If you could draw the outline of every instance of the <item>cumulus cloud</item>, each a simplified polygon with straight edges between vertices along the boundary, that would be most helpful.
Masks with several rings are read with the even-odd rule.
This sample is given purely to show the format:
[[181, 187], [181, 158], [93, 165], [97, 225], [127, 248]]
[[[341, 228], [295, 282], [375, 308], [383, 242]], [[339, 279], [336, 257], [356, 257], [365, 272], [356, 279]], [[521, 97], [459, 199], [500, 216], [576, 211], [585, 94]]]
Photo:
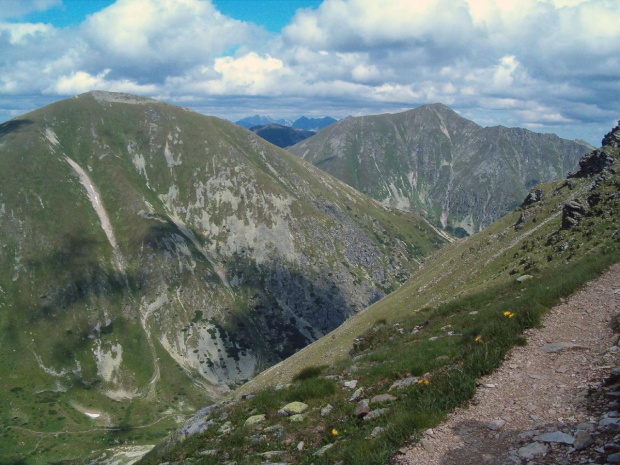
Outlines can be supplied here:
[[[443, 102], [481, 123], [516, 125], [555, 131], [568, 137], [579, 124], [598, 135], [617, 119], [620, 105], [620, 23], [617, 19], [617, 0], [370, 0], [326, 0], [316, 9], [300, 9], [281, 34], [270, 34], [258, 26], [222, 15], [209, 0], [117, 0], [114, 4], [88, 17], [78, 28], [59, 30], [50, 25], [0, 21], [0, 92], [9, 95], [36, 94], [62, 96], [98, 88], [159, 96], [227, 117], [244, 104], [249, 114], [267, 106], [276, 115], [337, 112], [333, 116], [398, 110], [424, 103]], [[14, 16], [54, 5], [56, 0], [10, 1]]]

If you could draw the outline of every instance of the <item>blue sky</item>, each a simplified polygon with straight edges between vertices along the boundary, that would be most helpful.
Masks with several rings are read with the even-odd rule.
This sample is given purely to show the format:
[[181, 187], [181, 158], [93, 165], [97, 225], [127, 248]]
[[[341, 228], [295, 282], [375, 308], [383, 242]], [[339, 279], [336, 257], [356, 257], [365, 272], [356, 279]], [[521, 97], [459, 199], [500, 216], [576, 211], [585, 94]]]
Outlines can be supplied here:
[[[321, 4], [321, 0], [216, 0], [212, 2], [220, 12], [233, 18], [243, 21], [252, 22], [264, 27], [270, 32], [278, 32], [291, 21], [296, 11], [301, 8], [316, 8]], [[56, 28], [62, 28], [79, 26], [89, 15], [97, 12], [113, 4], [116, 0], [64, 0], [43, 11], [33, 11], [27, 14], [11, 18], [15, 22], [21, 21], [36, 23], [40, 22], [53, 24]]]
[[541, 132], [553, 132], [568, 138], [582, 138], [595, 145], [620, 117], [620, 25], [616, 0], [348, 0], [2, 0], [0, 19], [0, 122], [60, 99], [94, 89], [126, 92], [153, 97], [233, 120], [255, 114], [287, 118], [328, 115], [336, 117], [401, 111], [428, 103], [442, 102], [481, 125], [518, 126]]

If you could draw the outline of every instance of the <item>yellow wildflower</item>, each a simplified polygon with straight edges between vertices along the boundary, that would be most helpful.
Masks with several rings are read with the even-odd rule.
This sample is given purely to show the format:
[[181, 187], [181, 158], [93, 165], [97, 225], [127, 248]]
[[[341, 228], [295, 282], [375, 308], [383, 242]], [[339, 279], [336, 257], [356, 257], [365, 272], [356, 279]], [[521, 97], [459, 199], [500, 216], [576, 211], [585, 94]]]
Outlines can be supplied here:
[[428, 380], [424, 380], [424, 385], [428, 386], [430, 383], [430, 381]]
[[331, 432], [333, 436], [334, 435], [337, 436], [338, 434], [338, 432], [335, 428], [331, 430], [333, 431]]
[[515, 316], [515, 314], [509, 311], [507, 311], [503, 313], [503, 315], [509, 318], [511, 318]]
[[481, 342], [482, 340], [482, 336], [480, 335], [475, 338], [475, 342]]

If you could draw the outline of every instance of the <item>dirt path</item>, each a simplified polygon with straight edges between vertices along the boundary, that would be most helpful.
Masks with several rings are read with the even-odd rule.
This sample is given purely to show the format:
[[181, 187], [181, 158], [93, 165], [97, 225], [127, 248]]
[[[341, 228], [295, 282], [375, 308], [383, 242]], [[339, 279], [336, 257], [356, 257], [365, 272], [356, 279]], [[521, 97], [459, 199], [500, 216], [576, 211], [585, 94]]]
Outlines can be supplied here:
[[542, 328], [527, 331], [528, 346], [513, 349], [501, 368], [493, 374], [482, 379], [476, 396], [469, 406], [453, 413], [447, 421], [434, 430], [425, 432], [419, 444], [403, 448], [392, 461], [392, 465], [421, 464], [464, 465], [468, 464], [553, 463], [599, 463], [612, 462], [611, 454], [620, 452], [620, 392], [618, 387], [608, 387], [601, 384], [620, 361], [620, 348], [616, 345], [619, 336], [613, 333], [611, 326], [612, 318], [620, 313], [620, 263], [551, 310], [544, 319]]

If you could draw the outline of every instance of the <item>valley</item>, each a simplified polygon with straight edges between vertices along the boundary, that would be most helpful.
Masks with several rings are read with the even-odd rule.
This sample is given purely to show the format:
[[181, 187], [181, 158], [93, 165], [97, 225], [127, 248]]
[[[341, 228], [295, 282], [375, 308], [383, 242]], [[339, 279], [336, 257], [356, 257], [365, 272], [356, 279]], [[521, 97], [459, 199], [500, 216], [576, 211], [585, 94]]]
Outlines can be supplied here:
[[123, 94], [94, 91], [37, 110], [0, 126], [0, 298], [0, 390], [10, 397], [0, 408], [3, 437], [0, 455], [37, 463], [95, 455], [115, 444], [152, 444], [201, 406], [211, 403], [267, 367], [283, 359], [340, 325], [343, 321], [400, 286], [428, 255], [450, 239], [418, 215], [389, 210], [298, 158], [225, 121], [152, 100]]
[[[239, 463], [257, 463], [252, 453], [267, 453], [261, 440], [250, 446], [245, 442], [252, 431], [242, 425], [252, 409], [278, 431], [280, 422], [271, 410], [284, 401], [311, 401], [315, 414], [325, 399], [335, 402], [332, 420], [345, 425], [354, 448], [367, 432], [350, 413], [353, 405], [341, 404], [339, 383], [356, 376], [370, 393], [405, 377], [436, 373], [437, 381], [468, 346], [473, 324], [482, 333], [496, 313], [520, 297], [537, 315], [617, 258], [617, 146], [612, 136], [608, 146], [587, 156], [575, 176], [536, 186], [517, 208], [476, 235], [458, 241], [441, 222], [379, 202], [301, 159], [226, 121], [153, 100], [127, 94], [93, 91], [23, 115], [0, 126], [0, 276], [0, 388], [9, 401], [0, 406], [0, 455], [13, 463], [131, 463], [158, 444], [145, 462], [189, 456], [196, 463], [220, 463], [225, 454]], [[309, 413], [289, 438], [305, 437], [306, 449], [286, 452], [295, 464], [316, 461], [312, 447], [326, 446], [323, 421]], [[541, 170], [561, 177], [582, 145], [555, 140], [554, 144], [567, 144], [569, 156], [554, 155]], [[452, 332], [439, 349], [429, 347], [411, 328], [428, 326], [424, 333], [443, 340], [453, 311], [453, 326], [466, 325], [468, 331]], [[399, 433], [366, 445], [382, 450], [367, 457], [385, 457], [412, 425], [403, 425]], [[465, 374], [463, 392], [447, 395], [447, 410], [467, 398], [479, 373], [474, 367]], [[520, 318], [506, 337], [498, 358], [537, 317]], [[211, 459], [190, 448], [204, 440], [225, 441]], [[324, 461], [351, 455], [347, 445], [327, 454]], [[514, 284], [517, 277], [541, 274], [526, 285]], [[395, 356], [403, 345], [419, 347], [414, 353]], [[471, 323], [459, 308], [481, 313]], [[314, 374], [287, 385], [305, 369]], [[544, 275], [551, 287], [544, 291], [538, 284]], [[337, 122], [312, 138], [341, 125]], [[449, 110], [434, 106], [433, 113]]]

